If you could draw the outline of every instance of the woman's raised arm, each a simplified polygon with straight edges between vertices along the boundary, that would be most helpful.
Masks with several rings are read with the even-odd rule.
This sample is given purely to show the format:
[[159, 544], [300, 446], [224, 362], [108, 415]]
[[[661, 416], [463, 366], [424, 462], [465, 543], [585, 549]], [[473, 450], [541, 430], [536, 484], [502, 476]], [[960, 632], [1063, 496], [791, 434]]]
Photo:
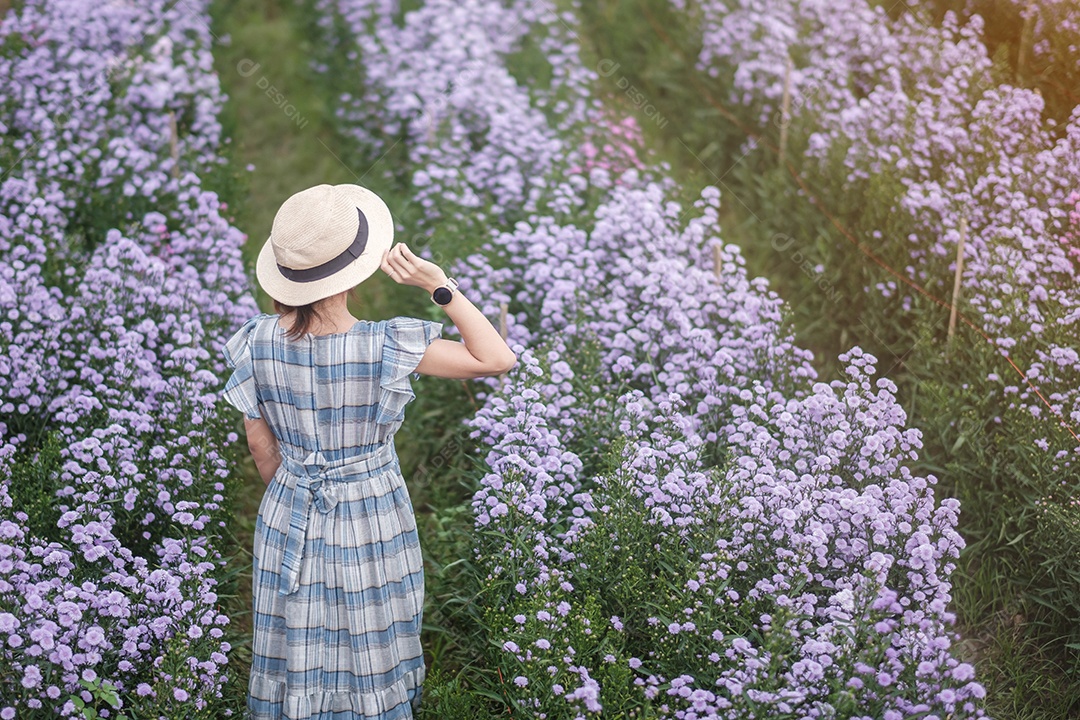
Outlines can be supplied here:
[[[421, 374], [456, 379], [469, 379], [505, 373], [516, 364], [517, 358], [490, 321], [460, 292], [455, 292], [450, 302], [443, 307], [462, 335], [464, 343], [443, 339], [435, 339], [428, 348], [415, 371]], [[447, 277], [444, 271], [435, 264], [417, 256], [403, 243], [398, 243], [384, 255], [381, 269], [398, 283], [422, 288], [430, 294], [437, 288], [446, 283]]]

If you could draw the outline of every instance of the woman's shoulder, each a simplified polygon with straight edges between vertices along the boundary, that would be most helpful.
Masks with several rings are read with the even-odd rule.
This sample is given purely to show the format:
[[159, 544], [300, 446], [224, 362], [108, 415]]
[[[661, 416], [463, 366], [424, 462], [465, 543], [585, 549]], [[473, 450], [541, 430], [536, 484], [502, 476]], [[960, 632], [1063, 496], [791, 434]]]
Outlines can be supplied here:
[[229, 366], [234, 367], [241, 363], [250, 361], [251, 355], [250, 349], [260, 326], [265, 320], [267, 313], [259, 313], [241, 324], [226, 341], [222, 348], [222, 352]]
[[234, 336], [234, 340], [241, 338], [250, 343], [261, 341], [271, 336], [270, 334], [277, 325], [277, 321], [278, 315], [261, 312], [251, 317], [241, 325]]
[[250, 318], [245, 324], [245, 327], [249, 328], [253, 334], [258, 335], [260, 330], [267, 328], [271, 328], [276, 327], [279, 315], [262, 312]]

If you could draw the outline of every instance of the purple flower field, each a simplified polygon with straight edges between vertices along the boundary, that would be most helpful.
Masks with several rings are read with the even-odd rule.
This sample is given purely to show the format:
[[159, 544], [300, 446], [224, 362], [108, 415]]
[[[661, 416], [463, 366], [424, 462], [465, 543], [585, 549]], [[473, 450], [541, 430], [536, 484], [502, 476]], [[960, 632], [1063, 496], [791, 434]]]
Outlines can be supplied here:
[[[959, 501], [938, 489], [939, 477], [919, 469], [927, 443], [900, 401], [886, 362], [855, 344], [840, 353], [836, 377], [819, 377], [813, 352], [797, 343], [789, 307], [764, 278], [755, 277], [720, 221], [729, 193], [710, 184], [689, 200], [672, 167], [653, 158], [640, 122], [599, 91], [604, 79], [581, 45], [580, 5], [487, 0], [311, 0], [298, 6], [317, 33], [313, 71], [349, 88], [330, 100], [336, 128], [357, 155], [376, 160], [365, 182], [403, 189], [416, 222], [398, 237], [481, 237], [476, 253], [424, 247], [493, 320], [501, 315], [520, 362], [507, 376], [474, 383], [479, 410], [465, 419], [475, 468], [469, 510], [474, 615], [486, 649], [475, 662], [487, 679], [453, 712], [433, 690], [422, 717], [478, 717], [496, 707], [522, 717], [937, 719], [985, 717], [986, 683], [956, 629], [954, 574], [963, 548]], [[214, 718], [239, 714], [227, 691], [242, 678], [222, 600], [241, 437], [218, 396], [227, 373], [219, 348], [258, 309], [222, 193], [232, 175], [221, 119], [226, 98], [214, 68], [209, 2], [104, 4], [73, 0], [26, 0], [0, 18], [0, 718]], [[1015, 355], [1034, 387], [1004, 373], [988, 376], [1002, 410], [1079, 427], [1080, 112], [1048, 128], [1040, 93], [1003, 82], [984, 41], [977, 1], [931, 25], [860, 0], [835, 3], [785, 0], [671, 1], [701, 32], [696, 71], [733, 89], [724, 99], [763, 127], [775, 125], [790, 81], [786, 115], [826, 191], [859, 195], [887, 180], [911, 234], [897, 243], [870, 229], [883, 254], [913, 282], [947, 297], [958, 239], [965, 235], [964, 306], [999, 350]], [[1076, 58], [1077, 16], [1068, 3], [1044, 0], [1045, 12], [1031, 22], [1030, 63]], [[1069, 485], [1076, 451], [1049, 432], [1025, 438]], [[864, 290], [914, 303], [895, 282]]]
[[[454, 267], [495, 317], [501, 301], [509, 305], [508, 331], [523, 360], [505, 384], [492, 381], [483, 407], [470, 422], [475, 440], [487, 446], [487, 471], [473, 500], [485, 622], [493, 646], [501, 647], [502, 691], [515, 706], [538, 717], [578, 717], [600, 711], [618, 716], [648, 707], [660, 717], [975, 717], [985, 693], [971, 666], [954, 658], [949, 575], [964, 541], [955, 530], [959, 503], [934, 495], [935, 478], [914, 476], [907, 466], [921, 448], [920, 432], [908, 426], [891, 381], [877, 378], [876, 359], [855, 348], [842, 356], [845, 378], [821, 383], [784, 322], [782, 301], [761, 282], [747, 278], [739, 252], [715, 234], [720, 191], [708, 187], [693, 208], [676, 204], [663, 167], [647, 167], [609, 144], [608, 159], [581, 152], [606, 119], [590, 90], [596, 74], [576, 61], [573, 20], [520, 3], [429, 3], [397, 22], [390, 8], [343, 0], [329, 6], [360, 41], [353, 51], [367, 81], [362, 94], [343, 98], [340, 120], [361, 145], [385, 146], [372, 127], [407, 140], [412, 182], [429, 222], [471, 222], [482, 209], [490, 238], [484, 249]], [[548, 87], [523, 87], [508, 80], [507, 57], [526, 33], [541, 48], [555, 47]]]
[[256, 311], [240, 259], [241, 234], [222, 217], [220, 199], [202, 181], [223, 164], [218, 112], [223, 100], [212, 68], [204, 4], [177, 7], [155, 2], [123, 6], [63, 0], [31, 1], [7, 12], [0, 23], [0, 169], [0, 307], [0, 612], [0, 717], [216, 717], [230, 649], [216, 592], [222, 564], [220, 539], [234, 423], [216, 409], [223, 364], [216, 351], [236, 326]]

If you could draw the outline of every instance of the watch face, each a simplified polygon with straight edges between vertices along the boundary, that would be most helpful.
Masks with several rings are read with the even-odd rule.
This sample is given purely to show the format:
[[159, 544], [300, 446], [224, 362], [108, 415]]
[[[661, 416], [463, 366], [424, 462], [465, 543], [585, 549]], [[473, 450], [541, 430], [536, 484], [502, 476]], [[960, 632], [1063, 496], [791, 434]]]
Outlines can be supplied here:
[[434, 290], [433, 295], [435, 302], [441, 305], [446, 305], [452, 300], [452, 294], [451, 290], [445, 287], [439, 287]]

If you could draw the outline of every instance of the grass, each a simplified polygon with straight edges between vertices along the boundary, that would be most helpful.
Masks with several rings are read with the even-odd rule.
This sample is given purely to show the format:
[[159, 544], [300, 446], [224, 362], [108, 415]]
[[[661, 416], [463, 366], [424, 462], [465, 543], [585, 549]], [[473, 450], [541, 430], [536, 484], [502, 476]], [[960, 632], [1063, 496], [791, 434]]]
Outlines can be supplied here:
[[1007, 584], [1002, 582], [1003, 575], [1013, 570], [1003, 559], [967, 551], [962, 557], [957, 574], [965, 580], [955, 586], [953, 606], [961, 616], [982, 618], [978, 624], [972, 626], [960, 644], [960, 653], [974, 662], [981, 681], [991, 690], [986, 700], [986, 711], [992, 718], [1020, 720], [1076, 718], [1074, 679], [1066, 668], [1033, 639], [1030, 629], [1030, 619], [1025, 616], [1020, 598], [1006, 593]]

